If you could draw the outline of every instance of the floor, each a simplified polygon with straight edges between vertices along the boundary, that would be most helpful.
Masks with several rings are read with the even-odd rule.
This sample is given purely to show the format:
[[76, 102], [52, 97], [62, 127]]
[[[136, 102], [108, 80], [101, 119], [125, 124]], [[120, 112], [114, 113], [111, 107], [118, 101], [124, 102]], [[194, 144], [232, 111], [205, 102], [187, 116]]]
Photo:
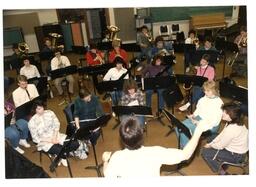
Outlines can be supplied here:
[[[176, 148], [177, 146], [177, 139], [175, 133], [171, 133], [168, 137], [165, 136], [169, 130], [168, 126], [169, 122], [164, 116], [162, 119], [165, 125], [163, 125], [157, 121], [151, 121], [147, 123], [147, 133], [144, 134], [144, 146], [160, 145], [160, 146]], [[112, 130], [112, 127], [116, 124], [116, 120], [112, 117], [108, 124], [103, 129], [104, 141], [101, 136], [98, 140], [96, 147], [96, 151], [98, 162], [101, 162], [101, 156], [104, 151], [115, 151], [121, 149], [122, 147], [119, 140], [118, 129]], [[49, 167], [50, 163], [48, 158], [45, 155], [41, 164], [39, 160], [39, 153], [35, 151], [36, 147], [34, 145], [30, 148], [25, 150], [25, 155], [28, 159], [41, 166], [52, 178], [66, 178], [70, 177], [67, 167], [61, 166], [57, 167], [56, 174], [49, 171]], [[95, 165], [95, 162], [92, 147], [90, 147], [89, 157], [83, 161], [77, 158], [71, 158], [70, 161], [71, 169], [74, 177], [97, 177], [97, 174], [95, 170], [89, 170], [84, 168], [87, 166]], [[187, 166], [182, 167], [181, 171], [190, 176], [201, 175], [216, 175], [210, 169], [202, 158], [202, 157], [195, 154], [190, 162]], [[66, 120], [63, 111], [66, 104], [57, 105], [63, 101], [63, 99], [56, 96], [53, 98], [48, 100], [47, 107], [55, 112], [61, 123], [61, 132], [65, 133], [66, 127]], [[176, 63], [173, 68], [175, 73], [179, 74], [183, 73], [183, 54], [177, 52], [176, 57]], [[223, 65], [223, 60], [221, 60], [216, 66], [217, 80], [222, 79]], [[175, 170], [175, 167], [167, 166], [163, 166], [161, 169], [161, 176], [165, 176], [170, 175], [169, 171]], [[234, 80], [240, 85], [247, 87], [247, 78], [243, 77], [234, 77]], [[73, 64], [76, 64], [78, 59], [82, 57], [82, 55], [74, 54], [67, 54]], [[107, 99], [104, 101], [101, 99], [105, 111], [110, 113], [110, 104]], [[175, 115], [181, 120], [185, 118], [185, 113], [181, 113], [176, 110], [180, 105], [175, 106]], [[93, 91], [93, 86], [91, 80], [85, 80], [84, 82], [91, 91]], [[154, 114], [156, 111], [156, 93], [153, 97], [152, 109]], [[9, 97], [11, 92], [16, 87], [15, 83], [6, 94], [5, 98]], [[230, 75], [231, 67], [226, 65], [225, 71], [225, 75]], [[16, 74], [13, 70], [6, 72], [6, 74], [15, 78]], [[242, 171], [232, 168], [233, 171], [240, 173]], [[78, 89], [78, 85], [76, 83], [75, 88], [76, 94]], [[78, 76], [74, 74], [75, 80], [78, 80]], [[229, 100], [223, 97], [223, 102], [228, 101]], [[247, 124], [248, 119], [245, 119], [245, 123]], [[56, 88], [53, 93], [56, 95]], [[171, 174], [175, 176], [180, 174]], [[196, 152], [200, 151], [199, 147]], [[43, 67], [47, 66], [43, 63]]]

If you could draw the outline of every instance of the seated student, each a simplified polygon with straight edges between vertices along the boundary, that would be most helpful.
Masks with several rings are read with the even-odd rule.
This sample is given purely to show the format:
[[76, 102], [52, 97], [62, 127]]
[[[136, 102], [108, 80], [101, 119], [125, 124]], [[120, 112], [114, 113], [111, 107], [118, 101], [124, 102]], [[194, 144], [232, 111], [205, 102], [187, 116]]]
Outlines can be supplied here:
[[[153, 59], [152, 64], [147, 66], [144, 70], [143, 69], [142, 76], [145, 78], [150, 78], [155, 77], [158, 73], [162, 72], [165, 68], [164, 64], [163, 66], [162, 63], [162, 56], [160, 55], [156, 55]], [[164, 107], [164, 100], [162, 94], [162, 93], [164, 89], [157, 89], [158, 94], [159, 98], [158, 107], [159, 111], [157, 112], [161, 112], [161, 111]], [[154, 91], [155, 90], [146, 90], [146, 105], [149, 107], [151, 107], [151, 101], [152, 95]], [[167, 74], [167, 72], [165, 72], [160, 76], [166, 76]]]
[[211, 37], [205, 37], [204, 41], [204, 45], [199, 47], [198, 50], [210, 50], [217, 51], [217, 50], [213, 45], [213, 41]]
[[[127, 73], [127, 69], [123, 67], [124, 61], [121, 57], [116, 57], [114, 61], [114, 62], [116, 65], [116, 67], [114, 67], [108, 70], [108, 71], [103, 78], [103, 81], [114, 81], [119, 79], [123, 74]], [[121, 97], [121, 91], [117, 91], [115, 94], [114, 90], [112, 93], [111, 91], [111, 97], [114, 105], [118, 105], [117, 104]], [[128, 79], [129, 77], [128, 73], [127, 75], [125, 75], [124, 79]]]
[[110, 51], [109, 56], [109, 62], [112, 63], [113, 63], [115, 58], [117, 57], [121, 57], [124, 61], [125, 63], [125, 67], [128, 68], [128, 59], [127, 52], [123, 49], [120, 48], [121, 42], [122, 41], [117, 40], [113, 40], [112, 42], [113, 50]]
[[27, 77], [23, 75], [18, 75], [17, 78], [18, 85], [19, 87], [13, 91], [12, 95], [14, 103], [14, 104], [16, 108], [25, 103], [28, 102], [33, 99], [39, 96], [36, 86], [33, 84], [28, 84], [27, 79]]
[[54, 46], [52, 46], [52, 44], [51, 40], [47, 37], [45, 38], [44, 39], [44, 46], [41, 52], [46, 52], [51, 53], [49, 52], [54, 52]]
[[[61, 54], [61, 49], [59, 48], [57, 48], [55, 52], [55, 56], [51, 61], [51, 69], [52, 71], [58, 69], [64, 68], [71, 65], [70, 61], [69, 60], [66, 56], [62, 55]], [[61, 84], [61, 83], [65, 78], [69, 83], [69, 89], [68, 89], [70, 94], [72, 95], [74, 93], [73, 88], [74, 90], [74, 79], [72, 75], [68, 75], [65, 77], [56, 78], [54, 81], [54, 83], [57, 89], [60, 96], [64, 94]]]
[[36, 77], [38, 77], [39, 79], [40, 75], [39, 72], [36, 66], [31, 64], [30, 65], [30, 61], [29, 58], [25, 56], [22, 60], [23, 60], [24, 65], [20, 70], [20, 75], [24, 75], [28, 78], [26, 79], [30, 79]]
[[[188, 33], [188, 37], [185, 41], [185, 44], [194, 44], [197, 50], [199, 47], [199, 40], [196, 36], [196, 34], [195, 30], [190, 30]], [[190, 66], [192, 58], [192, 55], [194, 55], [190, 52], [185, 52], [184, 55], [185, 68], [185, 72], [188, 73], [190, 70]]]
[[139, 59], [140, 59], [145, 56], [147, 60], [148, 65], [151, 61], [152, 55], [151, 56], [152, 44], [151, 46], [152, 38], [150, 32], [147, 26], [145, 25], [144, 25], [140, 28], [140, 32], [138, 32], [137, 37], [137, 42], [141, 49], [141, 54], [140, 52]]
[[[27, 141], [29, 131], [28, 127], [28, 123], [26, 120], [22, 119], [16, 121], [14, 120], [16, 119], [12, 120], [7, 128], [5, 128], [5, 138], [8, 139], [12, 147], [21, 154], [24, 154], [24, 150], [23, 150], [18, 146], [21, 145], [25, 147], [25, 148], [29, 148], [30, 146], [30, 145]], [[14, 106], [13, 106], [9, 103], [6, 102], [5, 104], [4, 111], [5, 116], [12, 112], [13, 112], [13, 116], [15, 111]]]
[[[68, 141], [65, 141], [67, 135], [64, 134], [59, 132], [60, 128], [60, 123], [57, 117], [53, 111], [49, 110], [45, 110], [43, 103], [43, 102], [38, 100], [34, 102], [33, 109], [34, 114], [28, 123], [28, 127], [30, 131], [32, 137], [33, 143], [34, 141], [37, 145], [37, 150], [40, 151], [42, 150], [50, 154], [57, 155], [59, 154]], [[77, 141], [73, 141], [68, 147], [67, 150], [70, 152], [75, 150], [79, 147], [79, 143]], [[61, 160], [62, 165], [67, 167], [67, 159], [66, 161], [64, 154]]]
[[[145, 98], [143, 93], [138, 88], [136, 81], [132, 79], [130, 79], [124, 81], [123, 90], [123, 96], [122, 96], [120, 104], [123, 106], [145, 106]], [[137, 117], [139, 121], [141, 126], [144, 127], [145, 121], [145, 117], [143, 116], [137, 116]], [[126, 115], [124, 116], [122, 116], [122, 118], [127, 117]]]
[[[222, 111], [221, 106], [223, 105], [223, 101], [221, 99], [218, 95], [218, 92], [216, 87], [216, 83], [213, 81], [205, 81], [203, 85], [205, 96], [201, 98], [198, 102], [196, 106], [196, 110], [191, 114], [186, 117], [189, 118], [183, 121], [184, 125], [188, 127], [191, 131], [193, 133], [196, 126], [200, 124], [207, 126], [208, 130], [210, 128], [212, 133], [216, 133], [218, 131], [220, 120], [221, 122]], [[183, 133], [179, 133], [176, 127], [175, 129], [177, 136], [181, 136], [180, 139], [181, 144], [180, 147], [182, 148], [187, 144], [188, 140], [188, 139]]]
[[[211, 66], [209, 64], [210, 55], [206, 54], [205, 53], [202, 57], [202, 58], [200, 61], [200, 66], [195, 66], [196, 71], [197, 71], [196, 75], [208, 78], [209, 81], [213, 80], [215, 77], [215, 69]], [[198, 86], [193, 86], [192, 91], [192, 103], [188, 102], [184, 105], [179, 108], [180, 111], [184, 111], [188, 109], [188, 107], [192, 104], [196, 104], [200, 98], [204, 96], [204, 93], [202, 88]]]
[[171, 165], [178, 164], [183, 161], [189, 159], [193, 153], [197, 145], [199, 139], [203, 131], [208, 130], [202, 125], [198, 125], [193, 136], [184, 149], [182, 150], [174, 148], [167, 148], [159, 146], [143, 146], [143, 129], [135, 117], [128, 117], [127, 119], [123, 120], [120, 126], [119, 133], [121, 141], [125, 149], [114, 152], [111, 157], [111, 152], [104, 152], [102, 156], [103, 164], [103, 172], [105, 177], [155, 177], [160, 176], [160, 169], [163, 164]]
[[90, 66], [100, 65], [104, 63], [104, 54], [99, 50], [97, 48], [96, 44], [92, 42], [91, 41], [89, 45], [90, 49], [85, 55], [86, 61], [87, 61], [87, 65]]
[[157, 36], [155, 39], [154, 46], [152, 48], [152, 53], [151, 51], [152, 56], [159, 55], [165, 56], [166, 55], [171, 55], [173, 52], [168, 48], [167, 47], [164, 42], [164, 40], [162, 36]]
[[[84, 88], [85, 89], [80, 89], [79, 94], [79, 95], [74, 102], [74, 116], [76, 128], [78, 129], [80, 128], [80, 124], [79, 121], [82, 120], [91, 119], [95, 119], [98, 117], [102, 116], [104, 113], [102, 106], [97, 96], [91, 94], [91, 93], [88, 89]], [[98, 128], [94, 130], [90, 138], [90, 142], [93, 144], [96, 144], [96, 142], [100, 134], [100, 128]]]
[[[241, 163], [245, 158], [246, 153], [248, 150], [249, 143], [248, 140], [248, 130], [244, 124], [242, 123], [241, 118], [242, 113], [239, 105], [232, 103], [227, 103], [222, 107], [223, 111], [222, 120], [226, 121], [226, 125], [220, 134], [211, 141], [210, 143], [206, 144], [202, 150], [202, 156], [212, 170], [214, 172], [218, 172], [221, 162]], [[224, 175], [227, 174], [225, 170], [228, 168], [221, 168], [220, 174]]]

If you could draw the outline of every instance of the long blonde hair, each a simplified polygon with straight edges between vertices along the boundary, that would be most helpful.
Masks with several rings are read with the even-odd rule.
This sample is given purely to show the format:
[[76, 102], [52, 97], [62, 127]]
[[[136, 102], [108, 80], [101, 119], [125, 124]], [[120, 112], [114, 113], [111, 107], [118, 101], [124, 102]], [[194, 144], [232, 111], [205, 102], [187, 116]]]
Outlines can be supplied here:
[[208, 90], [212, 91], [212, 92], [215, 96], [219, 96], [219, 90], [218, 89], [215, 81], [211, 80], [212, 81], [208, 81], [204, 82], [203, 87], [204, 90]]

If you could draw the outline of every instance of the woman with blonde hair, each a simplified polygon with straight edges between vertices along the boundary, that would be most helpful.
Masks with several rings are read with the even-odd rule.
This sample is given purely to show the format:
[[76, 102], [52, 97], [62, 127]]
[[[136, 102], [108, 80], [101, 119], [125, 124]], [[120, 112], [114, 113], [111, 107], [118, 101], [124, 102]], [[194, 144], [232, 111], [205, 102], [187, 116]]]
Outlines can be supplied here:
[[[198, 102], [196, 106], [196, 110], [191, 114], [186, 117], [189, 119], [184, 120], [183, 123], [187, 128], [189, 128], [192, 134], [194, 133], [195, 128], [198, 124], [202, 124], [206, 126], [207, 126], [209, 130], [210, 128], [212, 133], [217, 133], [222, 116], [222, 112], [223, 113], [221, 108], [223, 104], [223, 102], [219, 96], [218, 90], [215, 81], [211, 80], [213, 81], [207, 81], [203, 84], [203, 88], [205, 95], [205, 96], [201, 98]], [[175, 130], [178, 137], [181, 136], [180, 139], [181, 148], [185, 146], [189, 140], [183, 133], [179, 133], [177, 129], [177, 127]]]

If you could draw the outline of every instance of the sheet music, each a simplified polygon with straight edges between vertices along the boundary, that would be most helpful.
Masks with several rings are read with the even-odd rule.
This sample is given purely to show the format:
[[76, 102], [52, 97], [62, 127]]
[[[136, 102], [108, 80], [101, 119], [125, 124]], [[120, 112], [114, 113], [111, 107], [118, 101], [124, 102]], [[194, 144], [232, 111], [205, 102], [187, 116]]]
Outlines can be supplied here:
[[142, 90], [144, 90], [144, 78], [142, 76], [141, 80], [142, 86]]
[[139, 104], [138, 100], [135, 100], [131, 102], [126, 106], [138, 106]]
[[[98, 119], [99, 118], [94, 118], [96, 119], [89, 119], [79, 120], [80, 123], [85, 122], [94, 121]], [[69, 122], [74, 124], [76, 122], [74, 121]]]

